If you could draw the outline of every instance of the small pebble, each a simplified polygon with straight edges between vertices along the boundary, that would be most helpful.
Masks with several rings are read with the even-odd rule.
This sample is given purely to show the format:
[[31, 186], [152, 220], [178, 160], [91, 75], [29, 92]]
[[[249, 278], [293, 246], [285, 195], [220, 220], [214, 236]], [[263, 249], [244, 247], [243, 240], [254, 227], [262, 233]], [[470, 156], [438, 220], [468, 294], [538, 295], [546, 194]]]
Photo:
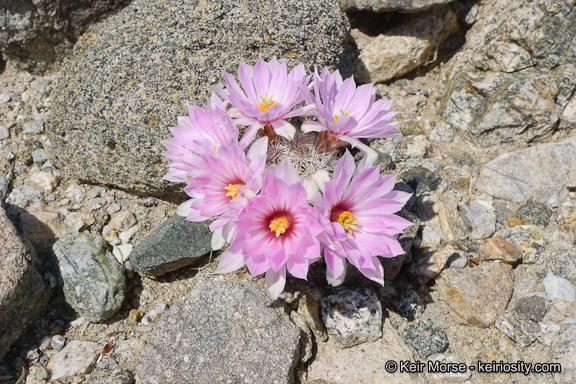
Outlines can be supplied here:
[[2, 140], [9, 137], [10, 135], [10, 133], [8, 129], [4, 127], [0, 127], [0, 140]]
[[58, 183], [56, 179], [53, 174], [49, 172], [40, 171], [33, 173], [30, 177], [30, 181], [32, 184], [45, 192], [50, 193], [56, 188]]
[[46, 150], [44, 149], [36, 149], [31, 153], [32, 157], [34, 163], [42, 163], [48, 160], [48, 156]]
[[128, 210], [124, 210], [113, 215], [109, 224], [111, 229], [119, 231], [125, 231], [134, 226], [137, 222], [136, 218], [132, 212]]
[[543, 281], [546, 291], [551, 298], [555, 298], [562, 299], [573, 302], [576, 301], [576, 297], [574, 288], [568, 280], [561, 277], [550, 274], [549, 273]]
[[[44, 123], [42, 122], [37, 121], [33, 120], [31, 120], [24, 123], [22, 133], [27, 134], [34, 134], [41, 133], [44, 129]], [[14, 99], [14, 93], [11, 98]]]
[[65, 339], [63, 336], [59, 335], [54, 335], [52, 338], [51, 342], [51, 346], [58, 352], [62, 350], [65, 344]]

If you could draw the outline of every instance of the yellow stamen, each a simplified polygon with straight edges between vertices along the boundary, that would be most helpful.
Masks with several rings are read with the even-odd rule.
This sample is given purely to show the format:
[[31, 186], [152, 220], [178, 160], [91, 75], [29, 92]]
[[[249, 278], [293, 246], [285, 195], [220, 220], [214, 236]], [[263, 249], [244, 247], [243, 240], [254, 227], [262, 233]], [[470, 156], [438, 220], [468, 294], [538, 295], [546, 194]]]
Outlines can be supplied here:
[[[341, 109], [340, 110], [340, 114], [341, 112], [340, 116], [344, 116], [344, 115], [348, 116], [350, 112], [350, 110], [349, 110], [345, 112]], [[339, 116], [338, 115], [334, 115], [334, 124], [336, 124]]]
[[343, 211], [339, 216], [337, 220], [343, 227], [347, 232], [348, 230], [351, 236], [352, 234], [352, 230], [356, 230], [360, 229], [355, 225], [360, 223], [356, 220], [354, 215], [351, 212], [347, 211]]
[[264, 97], [260, 96], [260, 98], [262, 101], [263, 102], [259, 104], [259, 107], [264, 113], [271, 107], [278, 104], [279, 103], [271, 99], [275, 96], [273, 95], [272, 94], [269, 98], [266, 92]]
[[240, 188], [241, 184], [230, 184], [223, 189], [227, 190], [226, 196], [231, 196], [232, 198], [236, 198], [237, 196], [238, 189]]
[[271, 230], [271, 232], [276, 232], [276, 237], [280, 237], [280, 234], [284, 234], [288, 226], [288, 224], [286, 218], [282, 217], [271, 220], [269, 227]]

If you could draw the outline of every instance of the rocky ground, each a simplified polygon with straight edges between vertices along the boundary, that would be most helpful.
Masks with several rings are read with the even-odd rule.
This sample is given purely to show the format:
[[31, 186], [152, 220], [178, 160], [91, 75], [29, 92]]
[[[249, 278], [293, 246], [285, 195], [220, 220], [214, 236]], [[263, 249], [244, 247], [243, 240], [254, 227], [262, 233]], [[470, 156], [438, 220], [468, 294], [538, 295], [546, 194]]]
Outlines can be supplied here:
[[[287, 3], [268, 4], [258, 17], [279, 22], [275, 31], [237, 22], [237, 13], [252, 12], [251, 3], [178, 5], [136, 0], [80, 36], [64, 63], [39, 66], [17, 62], [12, 38], [6, 66], [0, 74], [0, 236], [4, 262], [0, 268], [0, 383], [174, 383], [178, 382], [293, 383], [572, 383], [576, 374], [576, 138], [576, 82], [574, 29], [576, 20], [570, 1], [425, 1], [406, 2], [345, 0], [340, 4], [319, 0], [315, 6], [331, 10], [318, 17], [313, 5], [298, 14], [297, 24], [318, 20], [308, 31], [298, 31], [277, 12], [297, 12]], [[228, 275], [213, 274], [219, 253], [209, 253], [210, 235], [205, 223], [188, 223], [175, 216], [177, 205], [186, 198], [160, 179], [165, 169], [160, 144], [185, 104], [202, 99], [221, 69], [234, 70], [236, 55], [249, 62], [261, 54], [286, 57], [297, 62], [334, 66], [364, 82], [376, 82], [376, 95], [393, 100], [402, 137], [371, 141], [370, 146], [380, 152], [381, 173], [399, 174], [396, 188], [414, 194], [401, 214], [415, 223], [400, 239], [407, 254], [384, 261], [387, 285], [379, 287], [351, 269], [342, 288], [331, 288], [325, 282], [323, 265], [313, 265], [307, 282], [290, 278], [282, 297], [273, 303], [266, 295], [262, 277], [252, 278], [245, 269]], [[478, 362], [560, 363], [561, 373], [479, 373]], [[465, 363], [465, 372], [432, 373], [426, 368], [412, 374], [388, 371], [390, 361]], [[163, 27], [181, 30], [188, 5], [200, 27], [177, 35], [157, 32]], [[127, 27], [135, 44], [113, 37]], [[169, 13], [172, 18], [134, 16]], [[59, 36], [57, 52], [66, 46]], [[228, 54], [220, 67], [216, 58]]]

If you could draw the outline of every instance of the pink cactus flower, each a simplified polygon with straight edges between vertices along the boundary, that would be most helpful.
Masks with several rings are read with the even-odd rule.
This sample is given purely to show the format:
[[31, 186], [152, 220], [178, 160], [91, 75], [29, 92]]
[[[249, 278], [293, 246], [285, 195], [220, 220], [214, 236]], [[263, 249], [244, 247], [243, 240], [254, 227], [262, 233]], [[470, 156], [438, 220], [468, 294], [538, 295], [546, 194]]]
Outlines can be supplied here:
[[178, 117], [178, 126], [170, 129], [174, 137], [167, 139], [162, 142], [167, 149], [162, 155], [173, 161], [167, 166], [171, 169], [164, 177], [164, 179], [175, 182], [188, 182], [190, 165], [199, 160], [198, 151], [209, 149], [212, 153], [216, 152], [219, 146], [229, 141], [238, 142], [238, 138], [239, 132], [228, 115], [220, 109], [213, 109], [209, 107], [188, 106], [189, 116]]
[[267, 64], [261, 57], [253, 68], [241, 61], [239, 68], [238, 76], [244, 92], [232, 75], [223, 71], [226, 84], [226, 90], [215, 87], [216, 94], [223, 99], [230, 102], [234, 107], [228, 111], [235, 119], [235, 124], [249, 126], [242, 139], [243, 143], [247, 144], [253, 140], [258, 130], [266, 126], [271, 126], [276, 134], [291, 140], [295, 133], [295, 128], [284, 119], [304, 115], [314, 107], [309, 105], [298, 109], [291, 110], [304, 99], [300, 88], [307, 85], [309, 80], [301, 63], [288, 73], [285, 60], [280, 64], [274, 56]]
[[206, 153], [199, 157], [189, 171], [191, 181], [184, 191], [192, 198], [180, 206], [177, 213], [192, 221], [205, 221], [214, 216], [222, 215], [211, 224], [210, 228], [213, 232], [213, 248], [218, 249], [222, 247], [224, 242], [230, 242], [237, 231], [234, 221], [247, 204], [249, 198], [253, 198], [260, 190], [263, 180], [263, 172], [265, 164], [265, 152], [268, 139], [264, 137], [254, 143], [246, 155], [240, 148], [238, 144], [231, 141], [222, 145], [217, 149], [216, 154]]
[[317, 238], [322, 231], [314, 210], [307, 202], [305, 189], [298, 180], [296, 170], [288, 160], [282, 160], [274, 171], [270, 170], [266, 173], [261, 193], [249, 201], [245, 209], [236, 221], [236, 225], [240, 228], [229, 249], [222, 254], [217, 273], [227, 273], [247, 265], [252, 275], [266, 274], [266, 284], [272, 297], [277, 298], [284, 288], [286, 279], [286, 269], [297, 278], [306, 279], [309, 265], [320, 258], [320, 245]]
[[327, 266], [327, 279], [337, 285], [344, 280], [347, 260], [368, 278], [381, 284], [384, 284], [384, 270], [377, 256], [392, 257], [405, 253], [394, 236], [413, 223], [394, 214], [401, 209], [409, 198], [410, 194], [393, 190], [396, 175], [380, 176], [378, 167], [367, 167], [369, 163], [366, 157], [356, 168], [352, 156], [347, 152], [340, 160], [335, 168], [333, 180], [325, 184], [324, 197], [319, 192], [312, 201], [324, 230], [319, 239], [322, 245]]
[[316, 131], [327, 131], [336, 136], [340, 140], [351, 144], [369, 155], [372, 160], [376, 160], [376, 152], [358, 140], [362, 138], [387, 138], [397, 136], [401, 134], [394, 128], [398, 122], [390, 122], [398, 113], [390, 111], [392, 101], [382, 99], [376, 101], [372, 92], [373, 84], [367, 84], [356, 87], [353, 77], [343, 80], [338, 70], [331, 74], [325, 67], [320, 75], [315, 71], [313, 83], [314, 96], [306, 86], [302, 88], [303, 94], [307, 103], [317, 106], [311, 113], [317, 118], [317, 122], [305, 122], [302, 127], [303, 132]]

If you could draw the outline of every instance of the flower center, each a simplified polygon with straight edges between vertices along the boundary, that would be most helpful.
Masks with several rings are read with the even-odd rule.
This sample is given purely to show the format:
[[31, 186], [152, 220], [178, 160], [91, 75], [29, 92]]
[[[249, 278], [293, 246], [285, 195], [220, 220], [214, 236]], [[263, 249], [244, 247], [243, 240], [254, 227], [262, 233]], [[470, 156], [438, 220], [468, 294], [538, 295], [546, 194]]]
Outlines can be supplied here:
[[232, 198], [232, 199], [237, 197], [237, 195], [238, 189], [244, 184], [230, 184], [227, 186], [223, 188], [227, 191], [226, 196], [231, 196]]
[[270, 221], [269, 229], [270, 227], [271, 231], [276, 233], [276, 237], [279, 237], [280, 235], [285, 233], [289, 226], [289, 223], [287, 218], [283, 216], [275, 217], [275, 218]]
[[342, 225], [345, 230], [349, 232], [350, 235], [352, 235], [352, 230], [356, 230], [360, 229], [355, 225], [360, 223], [357, 221], [354, 215], [349, 211], [343, 211], [338, 217], [337, 222], [338, 222]]
[[[341, 109], [340, 110], [340, 114], [341, 112], [340, 116], [344, 116], [344, 115], [348, 116], [350, 112], [350, 110], [349, 110], [345, 112]], [[338, 119], [339, 115], [334, 115], [334, 124], [336, 124]]]
[[269, 108], [278, 104], [279, 103], [273, 100], [272, 99], [274, 95], [268, 96], [266, 92], [264, 97], [260, 96], [261, 101], [263, 102], [259, 104], [259, 108], [265, 113]]

